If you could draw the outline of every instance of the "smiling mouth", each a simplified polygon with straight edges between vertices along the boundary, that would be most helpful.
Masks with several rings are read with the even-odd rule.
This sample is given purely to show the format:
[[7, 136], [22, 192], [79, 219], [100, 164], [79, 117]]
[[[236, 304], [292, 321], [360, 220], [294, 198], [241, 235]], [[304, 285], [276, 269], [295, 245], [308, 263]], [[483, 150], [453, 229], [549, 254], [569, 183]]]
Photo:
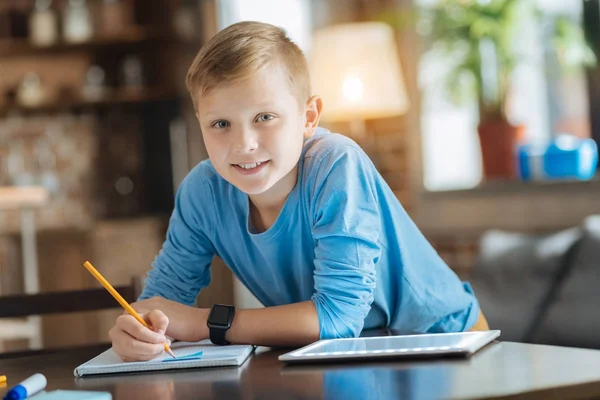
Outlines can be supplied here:
[[248, 163], [232, 164], [233, 166], [241, 168], [247, 170], [251, 170], [256, 168], [267, 163], [268, 161], [269, 160], [265, 161], [264, 161], [252, 163]]
[[266, 160], [268, 161], [263, 161], [259, 162], [249, 163], [231, 164], [232, 167], [239, 173], [243, 175], [254, 175], [259, 173], [264, 168], [269, 164], [270, 160]]

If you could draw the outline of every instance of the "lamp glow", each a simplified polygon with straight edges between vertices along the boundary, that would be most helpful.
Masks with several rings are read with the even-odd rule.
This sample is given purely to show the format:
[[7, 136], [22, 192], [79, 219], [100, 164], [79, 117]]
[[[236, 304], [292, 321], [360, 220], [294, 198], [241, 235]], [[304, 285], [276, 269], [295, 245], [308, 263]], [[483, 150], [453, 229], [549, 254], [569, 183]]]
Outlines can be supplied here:
[[379, 22], [362, 22], [329, 26], [316, 31], [308, 58], [314, 93], [322, 96], [324, 104], [322, 120], [326, 122], [353, 121], [351, 120], [391, 117], [401, 115], [408, 111], [410, 104], [404, 80], [393, 29], [387, 24]]

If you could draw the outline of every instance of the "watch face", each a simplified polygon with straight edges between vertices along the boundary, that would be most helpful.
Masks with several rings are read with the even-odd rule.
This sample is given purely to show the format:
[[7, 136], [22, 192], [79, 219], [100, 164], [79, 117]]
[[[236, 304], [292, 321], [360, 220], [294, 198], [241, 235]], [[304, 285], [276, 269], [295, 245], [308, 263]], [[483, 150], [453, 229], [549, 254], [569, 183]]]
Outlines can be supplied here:
[[232, 309], [229, 307], [221, 305], [214, 305], [211, 311], [209, 318], [209, 323], [216, 325], [228, 326], [230, 323], [230, 314]]

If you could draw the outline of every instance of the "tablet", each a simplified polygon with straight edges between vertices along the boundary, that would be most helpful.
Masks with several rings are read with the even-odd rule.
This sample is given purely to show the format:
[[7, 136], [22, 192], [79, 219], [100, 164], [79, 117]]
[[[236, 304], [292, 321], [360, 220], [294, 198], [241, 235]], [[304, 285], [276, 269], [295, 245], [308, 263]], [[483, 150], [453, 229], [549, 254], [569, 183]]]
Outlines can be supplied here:
[[279, 356], [280, 361], [288, 363], [313, 362], [388, 358], [432, 356], [457, 356], [468, 357], [492, 341], [500, 335], [500, 330], [430, 334], [351, 338], [322, 340]]

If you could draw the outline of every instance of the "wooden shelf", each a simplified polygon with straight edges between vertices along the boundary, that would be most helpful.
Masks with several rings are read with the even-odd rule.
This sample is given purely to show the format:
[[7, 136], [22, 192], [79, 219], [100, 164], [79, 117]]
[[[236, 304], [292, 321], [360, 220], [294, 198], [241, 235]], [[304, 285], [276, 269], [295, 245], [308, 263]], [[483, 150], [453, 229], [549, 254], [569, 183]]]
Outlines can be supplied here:
[[164, 39], [170, 39], [172, 35], [159, 28], [155, 27], [134, 26], [124, 31], [119, 32], [112, 36], [100, 37], [95, 37], [88, 41], [76, 43], [72, 43], [60, 42], [50, 46], [36, 46], [30, 43], [28, 39], [0, 39], [0, 57], [25, 56], [30, 55], [51, 54], [68, 52], [73, 51], [86, 51], [100, 48], [126, 46], [140, 43], [151, 40]]
[[98, 100], [72, 99], [50, 102], [33, 107], [17, 105], [0, 105], [0, 117], [11, 113], [26, 114], [32, 114], [65, 110], [72, 110], [72, 111], [102, 107], [108, 107], [118, 105], [138, 104], [164, 100], [172, 100], [179, 97], [174, 91], [158, 88], [149, 88], [140, 91], [120, 90], [113, 91], [110, 95]]

